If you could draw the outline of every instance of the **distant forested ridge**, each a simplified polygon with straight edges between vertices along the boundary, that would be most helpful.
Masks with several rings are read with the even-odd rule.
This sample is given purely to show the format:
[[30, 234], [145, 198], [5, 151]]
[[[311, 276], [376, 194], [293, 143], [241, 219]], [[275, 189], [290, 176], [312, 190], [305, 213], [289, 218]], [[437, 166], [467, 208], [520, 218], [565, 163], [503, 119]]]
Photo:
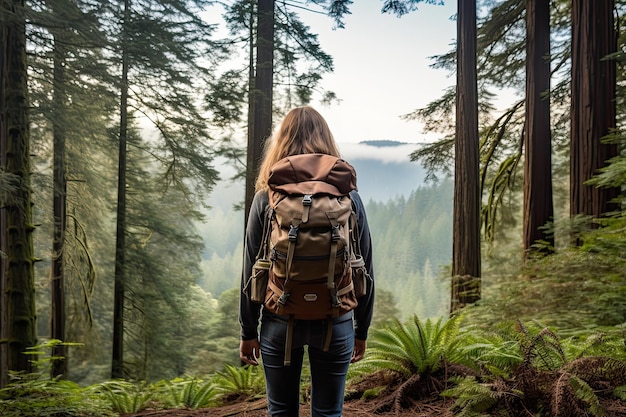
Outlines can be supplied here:
[[370, 201], [367, 205], [367, 213], [373, 241], [376, 279], [378, 287], [389, 291], [394, 294], [401, 316], [405, 318], [416, 312], [421, 317], [436, 317], [446, 314], [449, 302], [449, 281], [442, 279], [443, 268], [450, 264], [452, 231], [452, 181], [446, 180], [439, 184], [418, 187], [407, 197], [402, 196], [383, 202]]
[[394, 147], [407, 144], [406, 142], [402, 142], [393, 140], [365, 140], [367, 141], [362, 141], [358, 143], [362, 144], [379, 147]]

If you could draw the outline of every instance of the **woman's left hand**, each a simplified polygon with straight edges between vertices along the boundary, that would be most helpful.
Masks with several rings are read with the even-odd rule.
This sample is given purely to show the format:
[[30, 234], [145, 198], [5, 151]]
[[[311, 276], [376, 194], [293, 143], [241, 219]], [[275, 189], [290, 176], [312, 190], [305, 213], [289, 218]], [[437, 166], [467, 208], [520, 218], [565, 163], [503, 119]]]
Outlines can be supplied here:
[[258, 359], [260, 355], [260, 344], [258, 339], [253, 339], [249, 340], [240, 340], [240, 358], [244, 363], [255, 366], [258, 365]]
[[357, 362], [361, 360], [364, 356], [366, 348], [366, 340], [356, 339], [355, 340], [353, 354], [351, 359], [351, 363]]

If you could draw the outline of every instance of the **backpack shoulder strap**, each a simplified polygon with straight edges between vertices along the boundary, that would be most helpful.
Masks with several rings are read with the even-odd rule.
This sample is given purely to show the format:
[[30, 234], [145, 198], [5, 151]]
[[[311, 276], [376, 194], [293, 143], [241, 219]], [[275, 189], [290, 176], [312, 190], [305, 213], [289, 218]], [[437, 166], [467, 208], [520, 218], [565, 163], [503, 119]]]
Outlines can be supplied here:
[[255, 259], [268, 259], [269, 253], [270, 237], [272, 209], [271, 204], [268, 204], [265, 209], [263, 219], [263, 227], [261, 244], [258, 251]]
[[358, 223], [357, 210], [356, 204], [349, 194], [348, 196], [350, 199], [352, 207], [352, 212], [350, 218], [350, 236], [352, 241], [351, 243], [351, 247], [354, 253], [357, 257], [362, 255], [361, 249], [360, 238], [360, 231]]

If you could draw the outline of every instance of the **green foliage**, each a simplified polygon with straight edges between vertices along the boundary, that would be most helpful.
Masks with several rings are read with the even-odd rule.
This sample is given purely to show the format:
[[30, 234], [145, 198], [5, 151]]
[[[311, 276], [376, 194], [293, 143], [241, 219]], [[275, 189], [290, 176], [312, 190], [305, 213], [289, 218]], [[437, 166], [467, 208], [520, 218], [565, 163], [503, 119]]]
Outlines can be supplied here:
[[[210, 379], [207, 381], [197, 378], [176, 378], [173, 380], [167, 380], [153, 385], [152, 389], [158, 391], [161, 386], [169, 395], [170, 401], [165, 400], [164, 406], [171, 408], [176, 408], [183, 407], [193, 409], [212, 407], [219, 403], [220, 394], [215, 384]], [[162, 398], [157, 394], [157, 398]]]
[[372, 319], [372, 327], [382, 327], [388, 325], [393, 322], [394, 318], [399, 316], [399, 311], [392, 292], [388, 290], [376, 288], [375, 301], [374, 309], [375, 313]]
[[398, 307], [400, 320], [406, 319], [416, 314], [422, 317], [437, 317], [447, 314], [449, 306], [449, 281], [441, 279], [442, 272], [441, 265], [448, 264], [451, 256], [452, 216], [452, 181], [445, 181], [440, 184], [416, 189], [407, 197], [398, 197], [384, 203], [370, 201], [366, 208], [372, 240], [377, 289], [384, 289], [391, 292]]
[[[532, 322], [527, 325], [519, 322], [514, 327], [515, 333], [507, 331], [505, 340], [516, 340], [517, 348], [508, 350], [517, 354], [514, 361], [508, 364], [508, 372], [493, 373], [493, 366], [487, 367], [480, 352], [491, 351], [496, 345], [482, 344], [478, 347], [470, 344], [471, 354], [479, 353], [477, 361], [483, 364], [483, 371], [480, 376], [465, 376], [454, 379], [455, 386], [443, 391], [442, 396], [455, 398], [454, 412], [462, 416], [494, 415], [511, 415], [517, 410], [549, 410], [552, 416], [590, 415], [597, 416], [607, 415], [602, 405], [602, 399], [620, 398], [620, 388], [626, 380], [626, 362], [613, 349], [615, 341], [595, 335], [586, 339], [567, 339], [563, 341], [551, 330]], [[612, 356], [596, 356], [600, 352], [614, 352]], [[474, 339], [483, 337], [474, 335]]]
[[102, 395], [109, 403], [111, 408], [116, 412], [122, 414], [127, 413], [136, 413], [146, 408], [155, 398], [152, 392], [148, 388], [146, 383], [137, 384], [128, 381], [118, 380], [106, 381], [92, 386], [93, 391]]
[[457, 363], [463, 360], [459, 346], [459, 333], [460, 319], [458, 315], [447, 320], [440, 318], [435, 321], [428, 319], [424, 322], [415, 315], [403, 325], [397, 318], [389, 325], [381, 329], [373, 329], [368, 344], [367, 354], [363, 360], [355, 364], [356, 371], [365, 373], [383, 369], [387, 369], [398, 373], [406, 377], [416, 374], [431, 374], [437, 371], [446, 363]]
[[522, 397], [523, 393], [516, 390], [509, 391], [503, 383], [479, 383], [476, 378], [472, 376], [460, 377], [453, 380], [456, 385], [442, 392], [441, 396], [455, 398], [455, 403], [452, 409], [455, 416], [466, 417], [479, 417], [493, 415], [487, 412], [496, 406], [498, 402], [504, 400], [509, 396]]
[[460, 348], [463, 354], [466, 358], [465, 363], [473, 367], [478, 370], [482, 371], [483, 375], [488, 375], [496, 377], [502, 377], [509, 376], [518, 365], [522, 362], [523, 358], [519, 345], [519, 340], [510, 325], [503, 324], [492, 330], [486, 330], [480, 331], [471, 327], [464, 329], [463, 335], [464, 339], [463, 344]]
[[82, 388], [76, 383], [65, 380], [43, 378], [41, 374], [12, 374], [10, 383], [0, 390], [0, 408], [3, 417], [39, 416], [44, 417], [80, 417], [84, 416], [97, 417], [111, 417], [115, 416], [108, 403], [90, 388]]
[[[588, 234], [582, 234], [585, 243], [582, 248], [568, 248], [547, 257], [528, 260], [522, 267], [521, 273], [517, 270], [508, 271], [504, 265], [500, 264], [497, 271], [492, 271], [484, 274], [483, 297], [479, 303], [466, 309], [464, 313], [467, 321], [483, 329], [492, 328], [502, 321], [525, 321], [535, 320], [546, 326], [557, 329], [560, 335], [588, 334], [598, 330], [608, 333], [621, 333], [619, 326], [626, 322], [626, 277], [623, 273], [626, 268], [626, 258], [619, 256], [617, 252], [608, 250], [605, 245], [602, 250], [588, 236], [593, 236], [605, 243], [602, 229]], [[615, 240], [624, 241], [624, 237], [615, 236]], [[613, 235], [612, 231], [607, 231], [607, 235]], [[612, 243], [612, 247], [620, 246]]]
[[259, 397], [265, 394], [265, 382], [263, 374], [259, 367], [249, 366], [240, 367], [227, 364], [224, 370], [216, 373], [213, 380], [219, 391], [225, 396], [245, 396], [251, 398]]
[[590, 414], [597, 417], [603, 416], [607, 413], [602, 407], [597, 396], [588, 383], [575, 375], [570, 375], [564, 373], [560, 377], [555, 389], [555, 396], [552, 408], [552, 414], [557, 417], [562, 416], [570, 416], [569, 412], [563, 412], [563, 410], [570, 410], [571, 406], [570, 402], [575, 398], [580, 400], [587, 404]]

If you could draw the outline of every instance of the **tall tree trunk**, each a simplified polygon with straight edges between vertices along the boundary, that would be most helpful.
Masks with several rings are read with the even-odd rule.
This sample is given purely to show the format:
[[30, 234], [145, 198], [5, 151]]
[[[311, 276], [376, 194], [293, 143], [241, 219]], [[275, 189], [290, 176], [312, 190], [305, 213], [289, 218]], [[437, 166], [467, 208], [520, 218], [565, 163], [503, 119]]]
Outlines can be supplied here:
[[[66, 225], [66, 173], [65, 150], [65, 132], [66, 126], [64, 122], [67, 104], [65, 90], [65, 53], [58, 35], [55, 35], [54, 44], [53, 92], [54, 96], [53, 133], [53, 215], [54, 219], [53, 236], [51, 297], [51, 311], [50, 330], [52, 339], [66, 341], [65, 334], [65, 304], [64, 249]], [[51, 372], [51, 378], [59, 376], [65, 377], [67, 373], [67, 350], [65, 345], [59, 345], [54, 348], [52, 353], [54, 357], [59, 358], [52, 361]]]
[[122, 70], [120, 108], [118, 179], [117, 217], [115, 263], [113, 337], [111, 378], [116, 379], [124, 377], [124, 312], [125, 290], [125, 244], [126, 222], [126, 183], [128, 112], [128, 82], [129, 60], [127, 48], [127, 38], [124, 34], [129, 24], [130, 10], [130, 0], [124, 0], [125, 13], [122, 31]]
[[550, 66], [550, 0], [526, 0], [526, 24], [527, 32], [526, 53], [526, 120], [524, 136], [525, 153], [524, 166], [524, 203], [523, 240], [525, 257], [533, 250], [533, 245], [540, 240], [546, 242], [549, 247], [542, 250], [550, 252], [554, 246], [554, 236], [541, 228], [553, 219], [553, 201], [551, 165], [551, 150], [550, 100], [549, 96], [551, 71]]
[[249, 99], [253, 105], [249, 107], [248, 130], [247, 165], [245, 207], [245, 219], [247, 219], [254, 194], [255, 181], [262, 156], [264, 141], [271, 135], [272, 123], [273, 71], [274, 37], [274, 0], [258, 0], [258, 18], [256, 40], [256, 59], [254, 83], [250, 91]]
[[[8, 36], [9, 30], [7, 21], [0, 20], [0, 40], [2, 47], [0, 51], [0, 165], [4, 169], [6, 166], [7, 132], [7, 100], [6, 93], [8, 81]], [[6, 258], [0, 255], [0, 340], [8, 340], [8, 331], [7, 302], [6, 290], [8, 285], [6, 272], [7, 268], [6, 263]], [[0, 205], [0, 254], [7, 254], [7, 219], [4, 201]], [[7, 343], [0, 343], [0, 388], [5, 387], [8, 381]], [[9, 4], [6, 0], [2, 0], [0, 11], [3, 15], [8, 15], [10, 9]]]
[[476, 16], [476, 1], [458, 0], [457, 29], [457, 70], [456, 115], [455, 168], [455, 181], [453, 225], [453, 250], [451, 300], [451, 313], [480, 299], [481, 254], [480, 243], [480, 203], [479, 169], [478, 104], [476, 58], [477, 39]]
[[33, 372], [32, 357], [23, 353], [37, 343], [34, 279], [34, 254], [32, 233], [34, 229], [32, 222], [31, 179], [27, 82], [27, 69], [24, 0], [2, 0], [0, 9], [3, 16], [1, 23], [3, 37], [2, 80], [4, 96], [2, 114], [2, 135], [5, 141], [2, 145], [4, 167], [5, 173], [14, 175], [20, 180], [16, 190], [10, 201], [6, 202], [6, 223], [2, 225], [2, 234], [6, 233], [6, 259], [3, 259], [3, 271], [6, 275], [6, 285], [2, 290], [5, 295], [6, 327], [3, 331], [7, 345], [6, 356], [7, 370]]
[[618, 190], [614, 188], [598, 188], [584, 183], [606, 165], [606, 161], [617, 154], [617, 145], [601, 143], [601, 138], [609, 133], [611, 129], [616, 127], [616, 68], [614, 59], [605, 60], [607, 55], [616, 51], [617, 36], [615, 31], [613, 11], [614, 0], [572, 0], [572, 66], [570, 176], [570, 216], [588, 215], [598, 218], [614, 208], [609, 202], [618, 195]]

